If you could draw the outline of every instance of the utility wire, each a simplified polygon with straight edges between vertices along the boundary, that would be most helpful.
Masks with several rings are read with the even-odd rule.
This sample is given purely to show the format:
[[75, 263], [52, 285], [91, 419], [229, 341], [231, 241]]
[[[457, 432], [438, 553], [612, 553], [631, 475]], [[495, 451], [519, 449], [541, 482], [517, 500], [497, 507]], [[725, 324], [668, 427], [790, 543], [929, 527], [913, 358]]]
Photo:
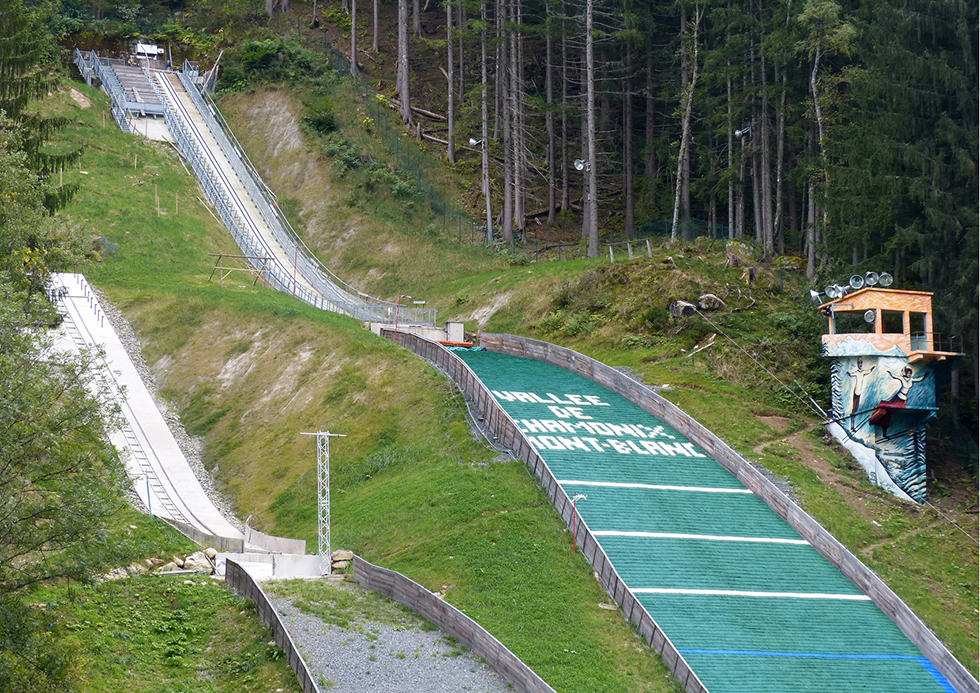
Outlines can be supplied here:
[[[695, 308], [695, 312], [740, 350], [744, 354], [754, 362], [783, 387], [812, 411], [816, 413], [822, 418], [827, 418], [826, 413], [811, 399], [811, 404], [804, 400], [776, 376], [757, 359], [750, 354], [720, 328], [702, 313]], [[979, 546], [980, 542], [934, 505], [924, 500], [924, 504], [933, 509], [936, 513]], [[834, 422], [838, 423], [842, 420], [846, 420], [849, 416], [828, 419], [826, 423]], [[805, 393], [802, 387], [797, 383], [801, 390]]]
[[783, 382], [771, 371], [757, 359], [749, 353], [738, 343], [702, 313], [695, 308], [695, 312], [738, 349], [767, 373], [773, 379], [797, 399], [807, 408], [822, 418], [826, 418], [826, 412], [812, 401], [808, 402]]
[[965, 535], [972, 541], [980, 546], [980, 541], [972, 536], [952, 519], [946, 515], [938, 508], [927, 501], [923, 502], [934, 510], [937, 514], [948, 522]]

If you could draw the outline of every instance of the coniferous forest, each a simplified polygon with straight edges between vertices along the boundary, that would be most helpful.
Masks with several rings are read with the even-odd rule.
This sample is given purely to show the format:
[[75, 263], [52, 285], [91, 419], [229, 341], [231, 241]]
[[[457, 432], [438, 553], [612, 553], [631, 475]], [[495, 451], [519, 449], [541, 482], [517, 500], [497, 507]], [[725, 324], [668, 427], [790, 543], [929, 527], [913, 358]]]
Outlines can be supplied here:
[[[146, 555], [154, 536], [120, 540], [112, 533], [129, 535], [122, 467], [104, 435], [119, 415], [96, 379], [96, 355], [54, 357], [44, 330], [60, 321], [44, 294], [51, 272], [95, 265], [111, 252], [99, 229], [84, 230], [57, 212], [93, 189], [62, 174], [82, 160], [85, 148], [54, 140], [65, 128], [98, 126], [45, 115], [35, 105], [63, 88], [75, 46], [114, 55], [140, 37], [167, 47], [174, 66], [195, 59], [220, 93], [281, 84], [327, 70], [326, 45], [350, 59], [349, 69], [399, 113], [405, 139], [414, 137], [450, 171], [446, 191], [476, 219], [487, 219], [488, 240], [505, 253], [545, 228], [597, 258], [601, 243], [660, 235], [665, 243], [687, 248], [699, 236], [745, 241], [749, 256], [769, 269], [800, 273], [815, 290], [869, 271], [892, 273], [896, 288], [935, 292], [936, 349], [966, 352], [953, 381], [953, 417], [971, 448], [964, 461], [975, 491], [978, 378], [978, 149], [978, 6], [976, 0], [704, 0], [122, 0], [0, 0], [0, 642], [0, 690], [71, 690], [82, 687], [73, 661], [49, 634], [43, 603], [28, 602], [37, 586], [66, 582], [86, 580], [105, 569]], [[955, 616], [975, 624], [975, 566], [966, 559], [962, 581], [932, 579], [933, 571], [913, 565], [927, 597], [955, 582], [974, 599]], [[805, 351], [806, 327], [791, 318], [784, 329]], [[200, 425], [203, 435], [230, 410], [224, 409]], [[326, 107], [312, 129], [334, 127]], [[344, 380], [323, 401], [348, 394]], [[875, 565], [907, 567], [900, 556]], [[365, 154], [350, 147], [350, 160], [364, 162]], [[774, 348], [759, 338], [757, 351]]]
[[[358, 69], [397, 98], [403, 121], [414, 129], [419, 107], [446, 118], [446, 155], [452, 163], [469, 136], [484, 144], [490, 206], [473, 205], [475, 217], [491, 213], [506, 245], [525, 238], [529, 215], [546, 213], [552, 226], [563, 211], [580, 227], [590, 255], [597, 256], [601, 234], [633, 237], [654, 225], [673, 240], [685, 241], [707, 228], [715, 236], [753, 240], [763, 257], [783, 257], [820, 286], [858, 271], [890, 271], [900, 288], [935, 290], [940, 340], [962, 335], [972, 365], [967, 370], [975, 388], [978, 287], [978, 9], [975, 2], [927, 0], [787, 0], [776, 2], [589, 0], [346, 0], [291, 3], [287, 0], [183, 0], [62, 0], [30, 3], [45, 8], [55, 34], [152, 38], [189, 43], [205, 68], [242, 37], [260, 37], [262, 26], [295, 21], [327, 31]], [[431, 64], [435, 48], [444, 64]]]

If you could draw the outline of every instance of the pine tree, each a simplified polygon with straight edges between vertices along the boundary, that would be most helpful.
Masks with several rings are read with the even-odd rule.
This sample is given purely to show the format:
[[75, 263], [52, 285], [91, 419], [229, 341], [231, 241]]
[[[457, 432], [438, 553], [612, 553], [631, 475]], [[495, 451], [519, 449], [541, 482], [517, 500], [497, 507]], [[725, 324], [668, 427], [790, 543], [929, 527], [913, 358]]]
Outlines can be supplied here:
[[[19, 147], [26, 153], [28, 165], [46, 182], [51, 173], [79, 161], [82, 149], [58, 155], [42, 151], [44, 142], [69, 122], [64, 118], [46, 118], [27, 110], [31, 100], [42, 98], [59, 85], [61, 77], [53, 67], [52, 56], [56, 54], [52, 38], [44, 31], [38, 16], [24, 7], [21, 0], [9, 0], [0, 11], [0, 105], [0, 110], [20, 125], [23, 134]], [[45, 191], [45, 206], [50, 213], [64, 206], [77, 191], [77, 185], [67, 185], [59, 187], [47, 187]]]

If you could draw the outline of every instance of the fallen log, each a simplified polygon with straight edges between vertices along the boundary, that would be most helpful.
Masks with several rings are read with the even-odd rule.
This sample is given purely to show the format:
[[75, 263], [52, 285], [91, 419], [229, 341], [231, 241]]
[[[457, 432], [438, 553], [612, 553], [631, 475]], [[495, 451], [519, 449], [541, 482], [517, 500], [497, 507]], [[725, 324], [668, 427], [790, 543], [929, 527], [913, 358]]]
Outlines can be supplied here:
[[[445, 116], [421, 108], [413, 105], [410, 109], [414, 112], [431, 120], [444, 121], [448, 121]], [[381, 98], [385, 98], [392, 109], [397, 111], [400, 110], [400, 101], [397, 99], [382, 96]]]

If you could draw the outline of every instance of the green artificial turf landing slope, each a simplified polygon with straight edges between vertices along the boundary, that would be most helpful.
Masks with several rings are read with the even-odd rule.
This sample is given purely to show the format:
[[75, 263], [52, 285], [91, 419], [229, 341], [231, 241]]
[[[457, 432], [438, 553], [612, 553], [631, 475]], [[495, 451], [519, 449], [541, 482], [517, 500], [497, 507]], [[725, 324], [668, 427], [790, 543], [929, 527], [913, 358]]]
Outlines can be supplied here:
[[583, 494], [576, 507], [624, 580], [712, 693], [839, 693], [843, 691], [922, 692], [954, 690], [885, 614], [739, 481], [680, 434], [630, 401], [591, 381], [556, 366], [505, 354], [465, 350], [454, 352], [470, 366], [533, 443], [569, 496]]

